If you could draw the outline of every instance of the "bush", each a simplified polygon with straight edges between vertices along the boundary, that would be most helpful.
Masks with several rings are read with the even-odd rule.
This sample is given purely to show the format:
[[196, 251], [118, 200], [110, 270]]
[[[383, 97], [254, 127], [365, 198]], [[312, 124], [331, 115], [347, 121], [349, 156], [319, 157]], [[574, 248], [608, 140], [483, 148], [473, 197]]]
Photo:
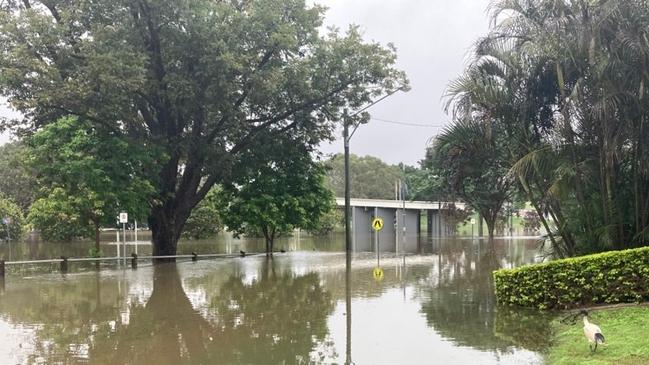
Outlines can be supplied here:
[[544, 309], [565, 309], [578, 306], [603, 303], [639, 302], [649, 299], [649, 247], [609, 252], [573, 258], [558, 260], [546, 263], [526, 266], [514, 269], [504, 269], [493, 272], [497, 299], [499, 304], [514, 305]]

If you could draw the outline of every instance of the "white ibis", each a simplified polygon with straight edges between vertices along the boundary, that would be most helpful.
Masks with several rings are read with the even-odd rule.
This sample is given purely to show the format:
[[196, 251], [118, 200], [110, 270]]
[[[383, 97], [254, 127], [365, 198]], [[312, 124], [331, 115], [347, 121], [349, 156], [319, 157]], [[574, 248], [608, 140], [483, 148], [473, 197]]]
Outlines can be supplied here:
[[[583, 316], [583, 320], [584, 326], [583, 328], [585, 337], [588, 339], [591, 351], [596, 351], [598, 344], [602, 344], [606, 341], [599, 326], [589, 322], [588, 317], [588, 313], [585, 309], [580, 312]], [[594, 343], [594, 348], [592, 347]]]

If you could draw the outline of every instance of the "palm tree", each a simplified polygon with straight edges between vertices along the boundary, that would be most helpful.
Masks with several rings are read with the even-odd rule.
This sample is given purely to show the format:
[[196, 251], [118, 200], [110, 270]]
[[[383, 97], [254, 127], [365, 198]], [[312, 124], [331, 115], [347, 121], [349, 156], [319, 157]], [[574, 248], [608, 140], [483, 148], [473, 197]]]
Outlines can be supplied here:
[[486, 131], [499, 131], [502, 142], [495, 145], [501, 158], [508, 161], [510, 176], [516, 179], [519, 192], [533, 204], [542, 219], [552, 245], [560, 256], [614, 248], [618, 249], [649, 242], [649, 157], [645, 145], [649, 139], [645, 124], [649, 107], [645, 94], [649, 76], [649, 6], [645, 1], [525, 0], [499, 0], [491, 3], [493, 26], [489, 34], [477, 43], [473, 60], [463, 74], [449, 86], [447, 110], [452, 110], [454, 120], [481, 124]]

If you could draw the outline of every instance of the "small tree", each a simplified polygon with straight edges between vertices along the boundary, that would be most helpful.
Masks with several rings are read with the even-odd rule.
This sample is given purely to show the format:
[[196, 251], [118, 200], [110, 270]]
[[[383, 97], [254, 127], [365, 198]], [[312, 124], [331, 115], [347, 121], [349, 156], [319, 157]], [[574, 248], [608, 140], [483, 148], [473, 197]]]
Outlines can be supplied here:
[[324, 184], [325, 170], [321, 164], [313, 160], [311, 152], [292, 140], [276, 141], [275, 145], [267, 148], [248, 151], [244, 156], [245, 161], [241, 162], [242, 169], [236, 172], [235, 183], [224, 186], [221, 196], [223, 202], [223, 211], [221, 215], [226, 226], [237, 236], [252, 231], [261, 232], [265, 238], [267, 255], [272, 255], [274, 240], [281, 232], [287, 232], [295, 228], [310, 229], [315, 228], [323, 215], [331, 210], [333, 203], [333, 194]]

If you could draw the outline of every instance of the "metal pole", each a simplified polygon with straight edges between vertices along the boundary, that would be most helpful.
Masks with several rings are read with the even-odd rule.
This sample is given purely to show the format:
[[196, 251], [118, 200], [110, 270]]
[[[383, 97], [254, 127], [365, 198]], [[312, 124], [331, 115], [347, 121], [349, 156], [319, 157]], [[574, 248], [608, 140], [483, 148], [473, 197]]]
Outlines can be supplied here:
[[345, 211], [344, 215], [345, 223], [345, 232], [346, 244], [345, 248], [347, 254], [351, 253], [351, 229], [350, 218], [351, 214], [350, 199], [350, 178], [349, 173], [350, 169], [349, 162], [349, 125], [347, 108], [346, 110], [345, 108], [343, 116], [343, 122], [344, 126], [343, 130], [344, 148], [345, 188]]
[[438, 197], [438, 207], [437, 226], [437, 230], [438, 240], [441, 239], [442, 234], [441, 233], [441, 202]]
[[[380, 240], [379, 242], [380, 236], [380, 230], [374, 230], [375, 243], [375, 247], [377, 255], [377, 267], [380, 267]], [[379, 218], [378, 207], [375, 207], [375, 211], [374, 216], [375, 218]]]
[[127, 223], [123, 223], [123, 248], [124, 266], [126, 263], [126, 233], [125, 224]]
[[[403, 181], [400, 185], [401, 189], [402, 205], [402, 235], [401, 246], [401, 250], [405, 255], [406, 238], [407, 240], [406, 233], [407, 228], [406, 221], [405, 194], [405, 190], [403, 186]], [[404, 166], [404, 174], [405, 172], [405, 164]]]
[[137, 230], [138, 232], [137, 220], [134, 221], [135, 225], [134, 230], [135, 251], [136, 255], [138, 252], [138, 241]]

